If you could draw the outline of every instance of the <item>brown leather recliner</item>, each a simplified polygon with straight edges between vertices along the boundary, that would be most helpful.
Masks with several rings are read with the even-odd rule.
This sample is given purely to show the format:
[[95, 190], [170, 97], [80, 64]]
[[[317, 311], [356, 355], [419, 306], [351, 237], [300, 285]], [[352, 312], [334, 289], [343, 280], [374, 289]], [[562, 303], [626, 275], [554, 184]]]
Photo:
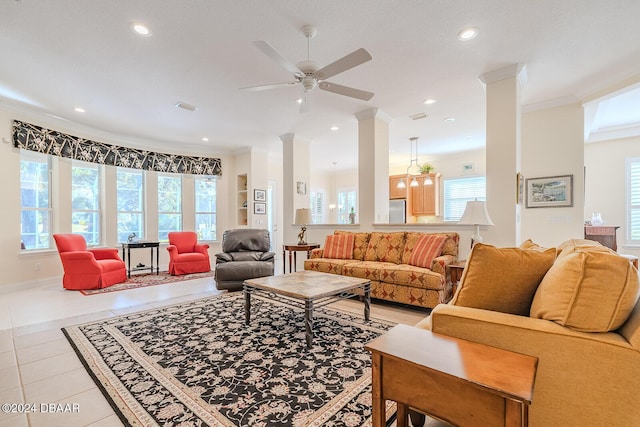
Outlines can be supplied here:
[[222, 242], [222, 252], [216, 254], [215, 277], [217, 289], [224, 289], [232, 291], [242, 290], [244, 280], [274, 275], [275, 252], [270, 252], [270, 242], [268, 229], [232, 229], [224, 232]]

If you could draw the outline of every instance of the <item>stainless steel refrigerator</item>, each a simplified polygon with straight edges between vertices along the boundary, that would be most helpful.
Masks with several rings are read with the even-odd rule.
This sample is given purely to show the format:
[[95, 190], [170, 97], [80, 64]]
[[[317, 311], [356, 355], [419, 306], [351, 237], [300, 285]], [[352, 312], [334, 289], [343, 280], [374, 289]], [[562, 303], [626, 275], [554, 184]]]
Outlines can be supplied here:
[[391, 224], [406, 223], [406, 200], [402, 199], [395, 200], [389, 200], [389, 223]]

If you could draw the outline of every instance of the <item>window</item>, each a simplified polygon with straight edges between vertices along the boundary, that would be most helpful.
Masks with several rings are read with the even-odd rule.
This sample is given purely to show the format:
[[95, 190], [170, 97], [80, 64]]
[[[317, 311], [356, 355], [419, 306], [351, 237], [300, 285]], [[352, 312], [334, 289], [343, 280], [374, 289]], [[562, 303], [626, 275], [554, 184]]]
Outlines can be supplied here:
[[158, 175], [158, 237], [160, 241], [168, 241], [168, 233], [172, 231], [178, 231], [182, 229], [182, 197], [181, 193], [182, 179], [182, 175]]
[[23, 249], [46, 249], [51, 247], [50, 239], [51, 225], [51, 197], [50, 174], [51, 166], [49, 156], [22, 151], [20, 163], [21, 207], [21, 237]]
[[117, 229], [119, 242], [126, 242], [129, 236], [135, 234], [135, 238], [144, 238], [144, 171], [119, 168], [117, 168], [117, 175], [116, 189], [117, 199]]
[[350, 218], [349, 219], [351, 213], [356, 214], [357, 204], [357, 190], [349, 190], [347, 191], [342, 191], [338, 192], [337, 196], [338, 212], [338, 217], [337, 219], [339, 224], [346, 224], [351, 223]]
[[324, 192], [318, 191], [312, 191], [310, 194], [312, 220], [314, 224], [321, 224], [325, 222], [324, 217], [325, 212], [324, 201]]
[[627, 227], [626, 244], [633, 245], [640, 245], [640, 158], [628, 158], [626, 163], [627, 177]]
[[463, 214], [466, 206], [467, 201], [472, 201], [477, 200], [482, 201], [486, 201], [486, 176], [454, 179], [448, 179], [444, 181], [444, 221], [459, 221]]
[[72, 168], [72, 232], [83, 236], [89, 246], [95, 246], [101, 243], [101, 174], [101, 165], [77, 161], [73, 161]]
[[195, 179], [195, 221], [199, 240], [217, 240], [216, 227], [217, 182], [216, 177], [198, 176]]

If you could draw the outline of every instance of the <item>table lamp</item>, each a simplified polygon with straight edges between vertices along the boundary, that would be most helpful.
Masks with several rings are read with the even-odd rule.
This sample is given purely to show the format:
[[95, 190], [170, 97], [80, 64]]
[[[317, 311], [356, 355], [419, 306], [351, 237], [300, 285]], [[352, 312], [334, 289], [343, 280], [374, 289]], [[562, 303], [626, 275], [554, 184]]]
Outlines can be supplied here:
[[483, 226], [494, 225], [489, 216], [485, 201], [480, 201], [477, 200], [473, 201], [468, 201], [465, 208], [462, 218], [459, 220], [458, 224], [475, 225], [475, 233], [471, 237], [471, 249], [477, 243], [483, 241], [479, 229], [481, 225]]
[[296, 209], [295, 216], [295, 220], [294, 225], [301, 225], [301, 230], [298, 236], [298, 245], [306, 245], [307, 243], [305, 237], [306, 229], [306, 225], [312, 223], [311, 212], [309, 208], [302, 208]]

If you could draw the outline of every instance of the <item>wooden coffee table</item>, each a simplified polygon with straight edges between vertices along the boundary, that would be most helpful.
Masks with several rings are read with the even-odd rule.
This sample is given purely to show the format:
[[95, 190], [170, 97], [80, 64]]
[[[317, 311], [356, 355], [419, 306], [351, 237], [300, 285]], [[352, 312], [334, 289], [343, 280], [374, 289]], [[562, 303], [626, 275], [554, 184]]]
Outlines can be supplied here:
[[313, 337], [313, 310], [339, 300], [358, 296], [347, 291], [358, 289], [362, 289], [364, 293], [364, 317], [367, 322], [370, 317], [370, 280], [305, 270], [284, 275], [278, 275], [246, 280], [243, 284], [243, 290], [245, 298], [245, 324], [250, 324], [251, 296], [258, 293], [261, 297], [272, 299], [276, 297], [283, 297], [293, 305], [299, 305], [304, 308], [305, 330], [305, 336], [307, 347], [311, 349]]
[[457, 426], [528, 426], [528, 407], [531, 403], [538, 358], [430, 332], [422, 329], [405, 325], [398, 325], [365, 346], [372, 354], [372, 383], [373, 427], [385, 426], [385, 399], [397, 401], [397, 427], [406, 427], [409, 406]]

